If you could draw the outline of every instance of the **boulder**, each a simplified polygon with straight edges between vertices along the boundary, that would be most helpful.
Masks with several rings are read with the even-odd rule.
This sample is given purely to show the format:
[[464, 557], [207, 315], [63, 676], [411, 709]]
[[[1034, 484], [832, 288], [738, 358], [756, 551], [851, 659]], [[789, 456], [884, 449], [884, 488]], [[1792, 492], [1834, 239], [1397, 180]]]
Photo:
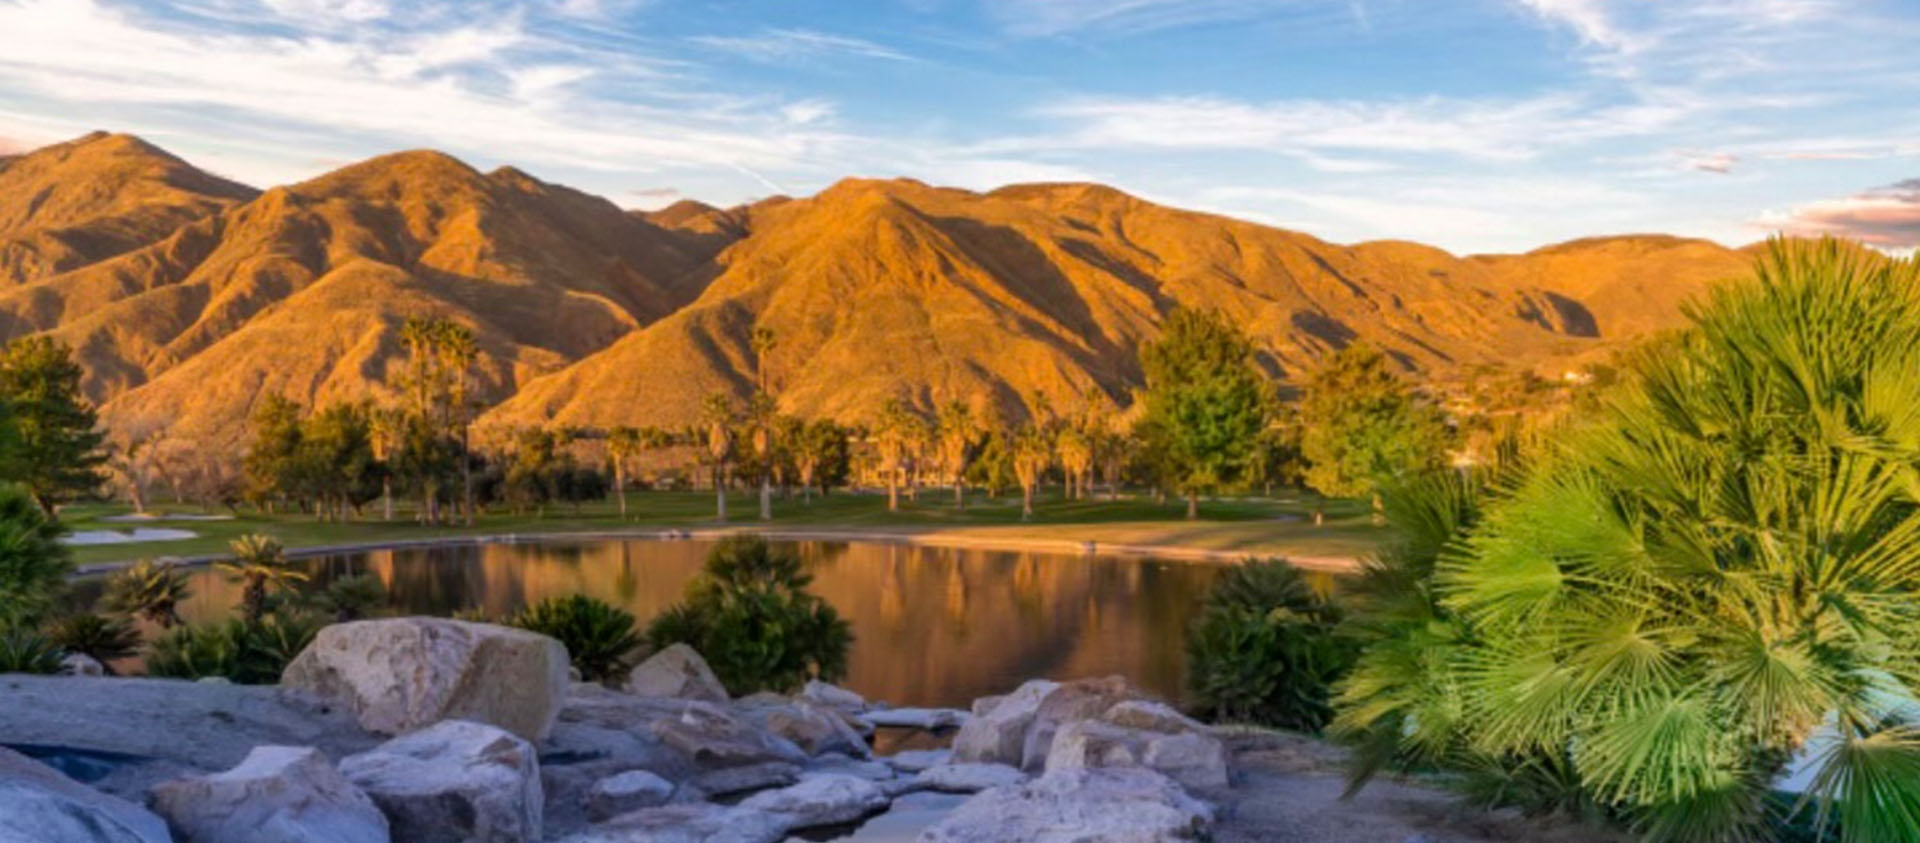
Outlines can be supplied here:
[[915, 777], [917, 782], [926, 789], [952, 793], [974, 793], [996, 787], [1018, 785], [1028, 781], [1030, 776], [1020, 769], [1004, 764], [958, 763], [933, 767], [922, 771]]
[[513, 734], [483, 723], [451, 720], [392, 740], [370, 751], [341, 760], [340, 773], [366, 791], [389, 819], [394, 839], [420, 843], [462, 843], [473, 840], [506, 843], [540, 840], [542, 835], [543, 789], [533, 746]]
[[1044, 762], [1047, 771], [1095, 768], [1145, 767], [1168, 776], [1188, 788], [1207, 789], [1228, 787], [1230, 777], [1230, 755], [1224, 743], [1204, 731], [1169, 733], [1126, 728], [1101, 720], [1081, 720], [1064, 725], [1055, 735], [1052, 747]]
[[403, 734], [450, 718], [492, 724], [534, 742], [546, 739], [562, 706], [567, 686], [568, 658], [564, 647], [552, 638], [508, 627], [444, 619], [411, 617], [338, 623], [323, 628], [312, 643], [283, 671], [282, 686], [334, 703], [351, 711], [364, 729], [386, 735]]
[[390, 830], [385, 816], [365, 793], [341, 776], [326, 755], [311, 747], [261, 746], [255, 748], [239, 766], [211, 775], [164, 782], [151, 789], [150, 804], [170, 825], [179, 843], [388, 843]]
[[139, 806], [106, 794], [68, 778], [55, 769], [16, 752], [0, 747], [0, 840], [9, 843], [172, 843], [165, 820]]
[[860, 695], [852, 691], [827, 683], [816, 680], [809, 680], [798, 696], [800, 700], [821, 707], [835, 710], [849, 714], [857, 714], [866, 710], [868, 706], [867, 701]]
[[934, 749], [932, 750], [907, 750], [896, 753], [883, 759], [887, 763], [902, 772], [915, 773], [934, 767], [950, 763], [952, 759], [952, 750]]
[[760, 792], [741, 802], [740, 808], [773, 817], [789, 831], [854, 822], [884, 810], [892, 799], [877, 783], [854, 776], [831, 774], [809, 776], [788, 787]]
[[872, 709], [853, 716], [858, 721], [870, 729], [878, 727], [914, 729], [931, 732], [940, 731], [964, 726], [971, 718], [968, 712], [951, 709], [899, 708], [895, 709]]
[[959, 762], [1021, 764], [1028, 730], [1044, 698], [1059, 687], [1058, 683], [1046, 680], [1033, 680], [1025, 683], [990, 707], [968, 719], [955, 736], [952, 747], [955, 760]]
[[608, 822], [562, 839], [560, 843], [777, 843], [787, 838], [787, 829], [778, 819], [755, 811], [702, 802], [670, 805], [640, 810], [619, 816]]
[[776, 761], [802, 763], [808, 755], [792, 742], [770, 733], [744, 718], [713, 704], [692, 700], [672, 700], [669, 716], [659, 717], [648, 722], [648, 730], [664, 744], [680, 752], [700, 769], [712, 769]]
[[59, 675], [70, 676], [100, 677], [106, 675], [105, 667], [102, 663], [90, 656], [80, 653], [70, 653], [60, 660]]
[[841, 753], [858, 757], [868, 757], [871, 753], [864, 738], [847, 723], [837, 712], [805, 702], [799, 702], [754, 711], [755, 718], [769, 732], [792, 742], [809, 755], [816, 756], [828, 753]]
[[828, 753], [813, 760], [808, 767], [808, 773], [831, 773], [849, 775], [874, 781], [882, 781], [896, 778], [897, 770], [886, 762], [853, 757], [838, 753]]
[[1043, 769], [1052, 746], [1055, 732], [1064, 725], [1077, 721], [1100, 717], [1121, 702], [1148, 700], [1147, 695], [1119, 675], [1104, 678], [1077, 680], [1063, 683], [1045, 695], [1034, 711], [1032, 722], [1026, 733], [1018, 765], [1034, 773]]
[[687, 783], [705, 793], [715, 796], [724, 796], [792, 785], [799, 781], [802, 771], [798, 765], [786, 762], [769, 762], [714, 770], [699, 774]]
[[999, 843], [1016, 840], [1026, 843], [1168, 843], [1209, 839], [1213, 822], [1212, 807], [1189, 796], [1177, 783], [1151, 771], [1138, 768], [1054, 770], [1024, 785], [989, 789], [973, 796], [917, 838], [920, 843]]
[[667, 803], [674, 794], [676, 787], [672, 782], [644, 770], [633, 770], [599, 780], [587, 791], [586, 802], [588, 816], [597, 821], [645, 808], [655, 807]]
[[1165, 733], [1207, 733], [1206, 726], [1161, 702], [1149, 700], [1129, 700], [1113, 705], [1100, 718], [1111, 724], [1125, 728]]
[[729, 694], [699, 653], [685, 643], [677, 643], [667, 647], [632, 669], [624, 686], [628, 693], [640, 696], [699, 700], [723, 704], [729, 701]]

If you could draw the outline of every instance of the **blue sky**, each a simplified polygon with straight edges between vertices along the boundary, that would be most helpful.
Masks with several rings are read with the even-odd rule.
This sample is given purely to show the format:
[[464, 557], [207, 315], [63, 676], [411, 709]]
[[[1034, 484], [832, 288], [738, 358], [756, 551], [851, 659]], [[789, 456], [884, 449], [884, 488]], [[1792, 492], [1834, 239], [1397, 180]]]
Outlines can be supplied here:
[[211, 170], [261, 186], [297, 181], [369, 155], [417, 146], [445, 149], [484, 169], [506, 163], [636, 208], [688, 197], [725, 205], [775, 193], [807, 195], [844, 176], [902, 176], [975, 189], [1033, 180], [1099, 180], [1164, 203], [1237, 215], [1343, 242], [1388, 238], [1424, 241], [1458, 252], [1518, 251], [1577, 236], [1654, 230], [1745, 243], [1774, 230], [1839, 231], [1896, 251], [1920, 244], [1920, 0], [578, 0], [427, 2], [384, 0], [0, 0], [0, 147], [23, 149], [100, 128], [138, 133]]

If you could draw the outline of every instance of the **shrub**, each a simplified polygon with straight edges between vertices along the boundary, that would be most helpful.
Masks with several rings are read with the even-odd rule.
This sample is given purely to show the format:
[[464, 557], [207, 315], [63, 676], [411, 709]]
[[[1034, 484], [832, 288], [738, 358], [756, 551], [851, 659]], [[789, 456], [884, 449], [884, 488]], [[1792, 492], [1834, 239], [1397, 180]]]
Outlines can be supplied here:
[[68, 652], [83, 654], [97, 660], [110, 671], [111, 662], [132, 656], [138, 652], [141, 641], [139, 632], [128, 619], [91, 613], [80, 613], [60, 619], [48, 628], [48, 637]]
[[1315, 594], [1297, 569], [1281, 561], [1250, 561], [1226, 571], [1210, 590], [1189, 635], [1187, 684], [1191, 704], [1201, 713], [1216, 720], [1255, 723], [1316, 732], [1331, 718], [1330, 685], [1351, 664], [1354, 647], [1337, 629], [1341, 614], [1331, 602]]
[[633, 615], [608, 603], [581, 594], [567, 597], [550, 598], [529, 606], [509, 619], [508, 624], [555, 638], [565, 645], [572, 664], [587, 681], [604, 682], [615, 678], [631, 666], [631, 658], [644, 644]]
[[0, 630], [37, 624], [65, 588], [66, 578], [72, 568], [69, 550], [57, 540], [66, 531], [57, 521], [43, 512], [26, 491], [11, 485], [0, 487]]
[[143, 617], [167, 630], [179, 623], [178, 606], [190, 596], [191, 592], [184, 573], [173, 563], [143, 559], [111, 575], [106, 582], [101, 604], [109, 611]]
[[334, 579], [312, 597], [312, 603], [317, 609], [333, 618], [335, 622], [346, 622], [362, 619], [384, 610], [388, 602], [387, 589], [377, 576], [363, 573]]
[[147, 673], [153, 676], [192, 679], [219, 677], [240, 684], [276, 684], [287, 664], [309, 645], [324, 623], [312, 616], [298, 613], [274, 613], [252, 623], [238, 619], [193, 626], [175, 627], [152, 641], [145, 662]]
[[65, 652], [49, 638], [36, 632], [17, 630], [0, 633], [0, 673], [56, 674], [60, 671]]
[[646, 638], [656, 649], [683, 642], [700, 652], [730, 692], [741, 696], [759, 691], [793, 692], [810, 679], [833, 681], [843, 676], [852, 640], [851, 628], [832, 607], [806, 590], [812, 579], [795, 550], [774, 548], [759, 537], [743, 536], [723, 540], [707, 558], [702, 573], [689, 583], [684, 599], [650, 622]]

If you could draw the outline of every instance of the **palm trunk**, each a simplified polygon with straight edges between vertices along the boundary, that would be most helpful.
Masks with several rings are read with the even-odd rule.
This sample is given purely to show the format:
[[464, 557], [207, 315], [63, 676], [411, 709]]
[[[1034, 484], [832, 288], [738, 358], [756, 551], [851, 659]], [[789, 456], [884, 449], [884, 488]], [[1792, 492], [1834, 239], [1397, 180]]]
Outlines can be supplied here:
[[898, 505], [899, 501], [898, 490], [899, 482], [898, 471], [889, 472], [888, 481], [888, 511], [893, 512], [898, 511]]
[[964, 510], [964, 484], [963, 480], [960, 476], [956, 476], [954, 482], [954, 501], [956, 510]]
[[393, 498], [390, 477], [383, 477], [382, 482], [383, 520], [390, 521], [393, 519]]
[[759, 501], [760, 512], [759, 516], [762, 521], [772, 521], [771, 498], [772, 487], [769, 476], [763, 472], [761, 479]]
[[716, 494], [716, 503], [717, 521], [724, 524], [727, 520], [727, 509], [726, 490], [723, 475], [723, 468], [716, 466], [714, 473], [714, 483]]
[[1187, 505], [1186, 520], [1197, 520], [1198, 514], [1198, 493], [1190, 490], [1187, 494]]
[[625, 474], [621, 465], [616, 460], [615, 467], [615, 479], [620, 519], [625, 520], [628, 513], [627, 502]]
[[475, 519], [475, 503], [471, 472], [471, 464], [469, 444], [470, 425], [463, 421], [461, 427], [461, 464], [463, 488], [463, 503], [465, 511], [465, 522], [467, 526], [473, 526]]
[[1033, 506], [1033, 484], [1022, 483], [1023, 505], [1023, 509], [1022, 518], [1024, 522], [1032, 519], [1034, 513]]

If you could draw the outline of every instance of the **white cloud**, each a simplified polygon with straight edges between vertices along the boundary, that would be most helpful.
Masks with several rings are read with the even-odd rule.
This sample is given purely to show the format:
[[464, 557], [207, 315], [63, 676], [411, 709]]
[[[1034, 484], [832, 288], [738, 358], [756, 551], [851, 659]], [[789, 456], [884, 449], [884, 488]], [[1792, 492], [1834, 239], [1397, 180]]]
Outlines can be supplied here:
[[1893, 251], [1908, 251], [1920, 246], [1920, 178], [1901, 182], [1843, 198], [1815, 201], [1789, 210], [1764, 213], [1751, 221], [1751, 226], [1765, 231], [1801, 235], [1827, 234], [1854, 239], [1869, 245]]
[[985, 0], [988, 12], [1008, 33], [1023, 37], [1052, 36], [1091, 30], [1125, 33], [1138, 33], [1247, 18], [1284, 8], [1313, 5], [1295, 0]]
[[1518, 0], [1523, 6], [1548, 21], [1568, 27], [1588, 43], [1615, 50], [1630, 50], [1639, 46], [1638, 42], [1616, 27], [1610, 18], [1607, 0]]
[[696, 43], [765, 63], [777, 63], [814, 59], [826, 56], [840, 55], [896, 61], [910, 61], [909, 56], [894, 49], [867, 40], [801, 29], [775, 29], [748, 36], [700, 36], [690, 39]]

